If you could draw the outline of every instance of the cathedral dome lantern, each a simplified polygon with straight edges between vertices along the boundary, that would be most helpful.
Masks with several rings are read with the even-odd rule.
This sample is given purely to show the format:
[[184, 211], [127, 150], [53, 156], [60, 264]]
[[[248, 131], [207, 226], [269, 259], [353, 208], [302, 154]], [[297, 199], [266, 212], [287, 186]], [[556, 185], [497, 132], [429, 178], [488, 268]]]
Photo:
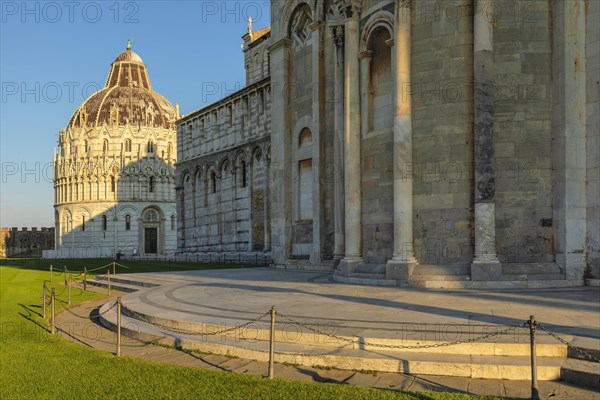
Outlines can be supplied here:
[[105, 87], [88, 98], [74, 113], [69, 123], [69, 128], [87, 128], [105, 125], [114, 126], [132, 125], [132, 126], [157, 128], [174, 129], [177, 114], [174, 106], [161, 95], [153, 91], [147, 69], [141, 57], [131, 49], [131, 45], [129, 41], [127, 49], [117, 56], [111, 66], [106, 82]]

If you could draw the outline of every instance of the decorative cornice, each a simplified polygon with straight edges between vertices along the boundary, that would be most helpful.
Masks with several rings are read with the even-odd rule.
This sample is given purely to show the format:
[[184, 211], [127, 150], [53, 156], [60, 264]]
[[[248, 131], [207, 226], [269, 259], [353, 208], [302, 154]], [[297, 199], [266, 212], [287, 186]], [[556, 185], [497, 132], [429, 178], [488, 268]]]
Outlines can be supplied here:
[[267, 48], [268, 51], [272, 53], [275, 51], [279, 50], [281, 47], [290, 48], [292, 44], [292, 40], [291, 39], [286, 37], [281, 39], [273, 44]]

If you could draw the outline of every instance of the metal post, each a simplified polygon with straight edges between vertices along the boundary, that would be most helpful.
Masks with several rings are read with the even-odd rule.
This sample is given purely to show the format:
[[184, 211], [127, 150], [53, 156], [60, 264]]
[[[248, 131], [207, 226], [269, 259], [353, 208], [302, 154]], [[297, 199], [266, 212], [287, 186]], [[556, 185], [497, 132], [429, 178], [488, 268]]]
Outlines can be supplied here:
[[54, 266], [50, 265], [50, 281], [52, 284], [53, 280], [53, 267]]
[[84, 267], [83, 283], [84, 291], [88, 290], [87, 289], [87, 268]]
[[64, 283], [66, 287], [67, 284], [67, 268], [65, 264], [64, 269]]
[[530, 341], [531, 369], [531, 400], [540, 400], [537, 382], [537, 371], [536, 354], [535, 335], [537, 324], [537, 320], [536, 322], [533, 314], [528, 322], [530, 329]]
[[51, 332], [49, 332], [53, 335], [56, 334], [56, 330], [55, 311], [55, 292], [54, 288], [52, 288], [51, 293]]
[[68, 295], [68, 305], [72, 304], [71, 303], [71, 282], [70, 275], [68, 281], [67, 279]]
[[46, 298], [47, 300], [46, 295], [47, 289], [46, 282], [44, 282], [43, 287], [43, 317], [45, 320], [46, 316]]
[[117, 302], [117, 347], [116, 354], [117, 356], [121, 356], [121, 306], [122, 308], [121, 301], [121, 297], [118, 297]]
[[110, 276], [110, 270], [107, 270], [107, 282], [108, 294], [109, 296], [111, 291]]
[[271, 323], [270, 338], [269, 361], [268, 378], [273, 380], [274, 372], [274, 356], [275, 334], [275, 322], [276, 310], [273, 305], [270, 312], [271, 316]]
[[116, 264], [113, 260], [113, 275], [116, 275]]

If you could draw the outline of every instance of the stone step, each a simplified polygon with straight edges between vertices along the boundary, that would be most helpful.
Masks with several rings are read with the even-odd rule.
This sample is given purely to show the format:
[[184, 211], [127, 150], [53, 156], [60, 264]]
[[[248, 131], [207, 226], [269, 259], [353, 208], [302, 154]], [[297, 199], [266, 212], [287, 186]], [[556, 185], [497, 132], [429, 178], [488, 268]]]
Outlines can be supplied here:
[[413, 276], [428, 275], [459, 275], [470, 276], [471, 270], [470, 265], [428, 265], [417, 265], [413, 271]]
[[471, 279], [470, 275], [427, 275], [425, 274], [421, 275], [417, 275], [413, 274], [411, 277], [411, 282], [425, 281], [470, 281]]
[[395, 280], [391, 280], [385, 279], [385, 275], [377, 275], [377, 278], [364, 278], [353, 276], [344, 276], [337, 273], [335, 270], [331, 278], [334, 282], [350, 284], [362, 285], [375, 286], [384, 286], [391, 287], [398, 286], [398, 284]]
[[386, 280], [386, 274], [370, 273], [361, 273], [353, 272], [350, 277], [362, 279], [385, 280]]
[[[114, 290], [129, 293], [135, 292], [143, 288], [139, 285], [121, 283], [116, 282], [114, 284], [112, 278], [111, 279], [111, 290]], [[89, 285], [100, 287], [107, 288], [109, 283], [104, 279], [100, 280], [99, 278], [92, 280], [91, 279], [87, 281]]]
[[[292, 341], [280, 342], [276, 342], [275, 362], [311, 366], [322, 366], [348, 370], [368, 370], [386, 372], [396, 372], [427, 375], [438, 375], [494, 379], [520, 380], [529, 375], [530, 367], [529, 356], [482, 356], [459, 354], [439, 354], [428, 352], [408, 352], [366, 349], [342, 348], [332, 349], [321, 344], [315, 345], [300, 344]], [[268, 361], [269, 340], [255, 340], [256, 336], [245, 338], [202, 335], [185, 335], [174, 333], [145, 322], [126, 316], [122, 316], [122, 334], [137, 339], [187, 349], [260, 361]], [[538, 380], [554, 380], [559, 379], [564, 358], [560, 357], [539, 357], [538, 358]], [[115, 331], [116, 317], [115, 309], [105, 312], [111, 304], [107, 303], [100, 309], [102, 325]]]
[[386, 265], [384, 264], [362, 264], [358, 265], [353, 274], [353, 275], [358, 274], [383, 274], [385, 277], [386, 271]]
[[[592, 348], [587, 345], [580, 345], [577, 341], [572, 344], [583, 350], [590, 355], [596, 359], [600, 359], [600, 341], [596, 339], [596, 348]], [[589, 361], [589, 358], [583, 354], [582, 354], [573, 348], [569, 347], [568, 350], [568, 357], [574, 359], [578, 359], [586, 361]]]
[[[527, 356], [530, 352], [528, 329], [511, 330], [495, 337], [491, 340], [485, 340], [450, 346], [442, 346], [447, 342], [425, 339], [440, 337], [440, 332], [433, 326], [431, 331], [422, 332], [424, 339], [419, 340], [404, 336], [403, 332], [398, 332], [391, 337], [377, 337], [378, 332], [367, 333], [363, 329], [353, 334], [347, 328], [340, 332], [341, 327], [320, 323], [315, 324], [295, 316], [293, 320], [305, 326], [294, 325], [284, 316], [276, 317], [277, 324], [276, 341], [281, 342], [288, 342], [292, 339], [295, 344], [316, 345], [333, 348], [352, 348], [366, 350], [379, 350], [379, 345], [399, 347], [387, 351], [420, 352], [424, 350], [414, 347], [428, 346], [427, 352], [443, 354], [461, 354], [480, 355]], [[131, 318], [158, 326], [200, 334], [224, 329], [228, 326], [235, 326], [245, 322], [235, 318], [222, 317], [218, 319], [205, 318], [202, 322], [189, 320], [190, 314], [174, 311], [166, 315], [154, 307], [141, 304], [136, 300], [125, 298], [123, 302], [122, 313]], [[471, 324], [463, 326], [449, 326], [445, 332], [448, 340], [455, 341], [459, 340], [472, 341], [478, 337], [503, 330], [510, 327], [487, 324]], [[540, 337], [537, 352], [539, 356], [567, 358], [567, 347], [548, 337]], [[269, 327], [267, 323], [271, 320], [267, 317], [252, 325], [254, 337], [258, 340], [266, 340], [269, 336]], [[354, 343], [350, 341], [361, 341], [365, 344]], [[250, 314], [249, 320], [257, 316]], [[326, 336], [334, 333], [336, 337]], [[289, 332], [295, 333], [290, 338]], [[417, 324], [418, 329], [424, 328]]]
[[508, 275], [503, 273], [502, 278], [503, 281], [541, 281], [560, 280], [565, 279], [565, 274], [512, 274]]
[[[111, 286], [114, 284], [123, 284], [131, 286], [147, 287], [148, 288], [161, 286], [161, 283], [156, 283], [150, 282], [146, 280], [130, 278], [121, 278], [117, 275], [111, 275], [110, 280], [111, 278]], [[95, 279], [102, 281], [106, 281], [106, 275], [100, 275]]]
[[569, 288], [583, 286], [585, 280], [567, 280], [563, 278], [559, 280], [529, 280], [507, 281], [473, 281], [469, 280], [461, 281], [437, 280], [419, 280], [411, 281], [411, 286], [430, 289], [478, 289], [483, 290], [492, 289], [496, 290], [501, 289], [530, 289], [553, 288]]
[[569, 358], [563, 365], [561, 368], [561, 379], [568, 382], [600, 391], [600, 363], [598, 362], [578, 360]]
[[504, 275], [520, 275], [543, 274], [555, 274], [564, 275], [564, 273], [557, 264], [553, 263], [504, 263], [502, 266], [502, 271]]

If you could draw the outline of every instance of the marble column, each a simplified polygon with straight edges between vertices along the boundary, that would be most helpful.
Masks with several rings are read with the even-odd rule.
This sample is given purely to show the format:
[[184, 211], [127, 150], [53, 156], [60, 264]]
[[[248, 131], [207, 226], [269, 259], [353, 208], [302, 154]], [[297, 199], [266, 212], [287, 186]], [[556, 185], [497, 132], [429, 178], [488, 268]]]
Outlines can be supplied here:
[[477, 0], [474, 18], [474, 53], [473, 58], [474, 80], [474, 196], [474, 230], [475, 242], [474, 257], [471, 267], [471, 280], [502, 280], [502, 267], [496, 255], [495, 232], [495, 194], [496, 188], [494, 142], [494, 94], [493, 29], [493, 0]]
[[414, 256], [413, 243], [413, 181], [412, 176], [405, 176], [405, 171], [412, 170], [411, 166], [413, 161], [412, 152], [412, 112], [411, 83], [411, 34], [412, 14], [409, 2], [397, 5], [395, 20], [396, 28], [394, 38], [386, 42], [392, 49], [392, 77], [394, 90], [393, 97], [394, 111], [393, 134], [393, 207], [394, 230], [393, 241], [393, 254], [386, 266], [386, 278], [404, 282], [408, 282], [417, 261]]
[[344, 118], [344, 132], [345, 140], [344, 147], [345, 165], [345, 257], [338, 266], [339, 273], [347, 275], [352, 273], [358, 264], [362, 263], [362, 236], [361, 181], [361, 154], [360, 147], [361, 143], [360, 129], [361, 125], [360, 104], [360, 77], [358, 53], [359, 47], [359, 11], [357, 7], [349, 7], [345, 22], [345, 75]]
[[344, 178], [344, 67], [344, 27], [342, 25], [332, 27], [332, 36], [334, 43], [334, 56], [335, 60], [334, 77], [334, 166], [333, 180], [334, 178], [334, 262], [337, 264], [344, 257], [345, 241], [345, 206], [344, 201], [345, 197]]

